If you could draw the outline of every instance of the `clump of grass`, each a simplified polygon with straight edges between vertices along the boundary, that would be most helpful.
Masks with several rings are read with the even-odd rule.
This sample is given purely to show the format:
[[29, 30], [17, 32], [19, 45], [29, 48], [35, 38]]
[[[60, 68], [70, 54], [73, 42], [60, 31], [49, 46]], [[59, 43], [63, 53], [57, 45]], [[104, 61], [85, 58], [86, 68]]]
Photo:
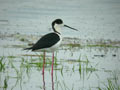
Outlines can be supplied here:
[[106, 86], [108, 90], [114, 90], [115, 88], [115, 87], [111, 80], [110, 79], [106, 80], [108, 81], [108, 86]]
[[13, 63], [13, 59], [8, 61], [10, 62], [9, 63], [14, 70], [15, 70], [17, 77], [21, 76], [20, 75], [19, 71], [15, 66]]
[[6, 90], [7, 90], [8, 85], [7, 82], [7, 78], [5, 78], [4, 83], [3, 89], [4, 88]]
[[[89, 61], [87, 57], [86, 55], [86, 60], [81, 60], [81, 54], [78, 60], [79, 64], [79, 72], [81, 76], [82, 70], [82, 63], [84, 65], [85, 64], [87, 68]], [[83, 65], [83, 67], [83, 72], [85, 69]], [[86, 70], [87, 70], [87, 69], [86, 68]]]
[[86, 59], [85, 60], [81, 60], [81, 55], [80, 55], [78, 60], [76, 61], [84, 63], [88, 65], [88, 63], [90, 63], [86, 55]]
[[9, 56], [6, 58], [16, 58], [16, 56]]
[[92, 65], [88, 66], [90, 67], [86, 66], [86, 72], [90, 72], [97, 71], [99, 70], [95, 67], [97, 67], [99, 63], [98, 63], [93, 67]]
[[81, 76], [82, 67], [80, 62], [79, 64], [79, 72]]
[[103, 88], [99, 87], [97, 88], [100, 90], [120, 90], [119, 77], [118, 78], [119, 73], [118, 75], [116, 71], [115, 71], [113, 72], [112, 73], [113, 77], [112, 78], [108, 78], [107, 81], [106, 85], [105, 83], [101, 83], [106, 87], [101, 87]]
[[58, 58], [54, 57], [54, 65], [58, 66], [56, 65], [59, 65], [57, 63], [57, 59]]
[[19, 40], [24, 42], [25, 40], [26, 39], [22, 38]]
[[8, 77], [5, 77], [3, 81], [3, 86], [0, 85], [0, 90], [7, 90], [8, 86]]
[[95, 44], [93, 45], [86, 45], [86, 47], [103, 47], [106, 48], [104, 47], [113, 48], [120, 48], [120, 46], [116, 46], [107, 44]]
[[118, 85], [114, 84], [114, 82], [112, 80], [108, 79], [107, 82], [107, 84], [104, 84], [105, 88], [103, 88], [99, 87], [99, 90], [120, 90], [120, 86], [117, 84]]
[[32, 62], [25, 61], [25, 67], [28, 68], [33, 67], [33, 66], [38, 68], [38, 70], [42, 68], [43, 64], [43, 56], [41, 55], [40, 54], [38, 58], [32, 58], [32, 56], [30, 61]]
[[43, 64], [42, 62], [32, 62], [34, 63], [30, 63], [28, 64], [35, 65], [37, 67], [38, 67], [42, 68]]
[[62, 77], [63, 75], [63, 65], [61, 69], [60, 69]]
[[31, 66], [28, 61], [29, 60], [25, 60], [25, 58], [21, 58], [21, 62], [20, 69], [21, 71], [23, 67], [24, 69], [25, 67], [27, 76], [29, 76], [29, 72], [31, 68]]
[[66, 45], [73, 48], [74, 47], [80, 47], [81, 45], [77, 43], [76, 44], [70, 43]]
[[1, 57], [0, 60], [0, 72], [4, 71], [5, 69], [5, 63], [3, 63], [4, 57]]
[[91, 66], [90, 67], [86, 67], [86, 72], [88, 72], [91, 71], [89, 72], [97, 71], [97, 69], [95, 67]]

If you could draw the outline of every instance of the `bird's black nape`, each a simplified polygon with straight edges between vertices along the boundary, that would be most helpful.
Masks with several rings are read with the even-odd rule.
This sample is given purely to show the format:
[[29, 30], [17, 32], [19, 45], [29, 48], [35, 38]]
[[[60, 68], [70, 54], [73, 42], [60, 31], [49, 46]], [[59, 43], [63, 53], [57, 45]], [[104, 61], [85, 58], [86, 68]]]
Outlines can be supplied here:
[[53, 21], [52, 24], [53, 26], [56, 22], [56, 24], [63, 24], [63, 21], [61, 19], [57, 19]]
[[55, 24], [63, 24], [63, 21], [61, 19], [57, 19], [52, 22], [52, 26], [53, 28]]
[[52, 22], [52, 27], [55, 32], [56, 32], [55, 27], [54, 29], [55, 24], [63, 24], [63, 21], [61, 19], [57, 19]]

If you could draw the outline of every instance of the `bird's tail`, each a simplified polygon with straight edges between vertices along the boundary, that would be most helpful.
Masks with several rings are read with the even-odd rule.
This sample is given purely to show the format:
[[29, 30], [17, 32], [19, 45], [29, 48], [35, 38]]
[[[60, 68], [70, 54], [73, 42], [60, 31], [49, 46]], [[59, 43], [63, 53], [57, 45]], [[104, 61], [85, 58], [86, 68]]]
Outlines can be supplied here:
[[25, 48], [22, 50], [31, 50], [33, 48], [31, 47], [29, 48]]

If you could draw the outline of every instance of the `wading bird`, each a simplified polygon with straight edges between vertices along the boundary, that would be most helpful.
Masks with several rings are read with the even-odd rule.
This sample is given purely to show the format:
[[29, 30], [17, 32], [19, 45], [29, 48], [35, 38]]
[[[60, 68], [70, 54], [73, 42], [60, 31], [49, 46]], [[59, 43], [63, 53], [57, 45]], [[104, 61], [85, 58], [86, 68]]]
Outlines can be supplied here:
[[43, 66], [43, 70], [42, 72], [44, 75], [44, 71], [45, 57], [45, 52], [52, 52], [53, 53], [52, 58], [52, 69], [51, 73], [53, 76], [53, 71], [54, 57], [54, 51], [57, 50], [61, 43], [62, 39], [60, 31], [61, 31], [61, 27], [67, 27], [74, 30], [78, 31], [78, 30], [62, 23], [64, 22], [60, 19], [57, 19], [53, 21], [52, 24], [52, 28], [54, 32], [50, 33], [47, 34], [41, 37], [33, 46], [29, 48], [25, 48], [24, 50], [40, 51], [42, 51], [44, 52]]

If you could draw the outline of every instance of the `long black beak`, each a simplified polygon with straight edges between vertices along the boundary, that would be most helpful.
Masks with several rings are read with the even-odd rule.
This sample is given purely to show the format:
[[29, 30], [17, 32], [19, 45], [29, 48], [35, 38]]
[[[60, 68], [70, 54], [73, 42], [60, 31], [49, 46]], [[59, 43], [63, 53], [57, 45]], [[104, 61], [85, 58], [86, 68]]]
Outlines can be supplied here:
[[64, 26], [74, 30], [77, 31], [78, 31], [78, 30], [67, 25], [64, 25]]

